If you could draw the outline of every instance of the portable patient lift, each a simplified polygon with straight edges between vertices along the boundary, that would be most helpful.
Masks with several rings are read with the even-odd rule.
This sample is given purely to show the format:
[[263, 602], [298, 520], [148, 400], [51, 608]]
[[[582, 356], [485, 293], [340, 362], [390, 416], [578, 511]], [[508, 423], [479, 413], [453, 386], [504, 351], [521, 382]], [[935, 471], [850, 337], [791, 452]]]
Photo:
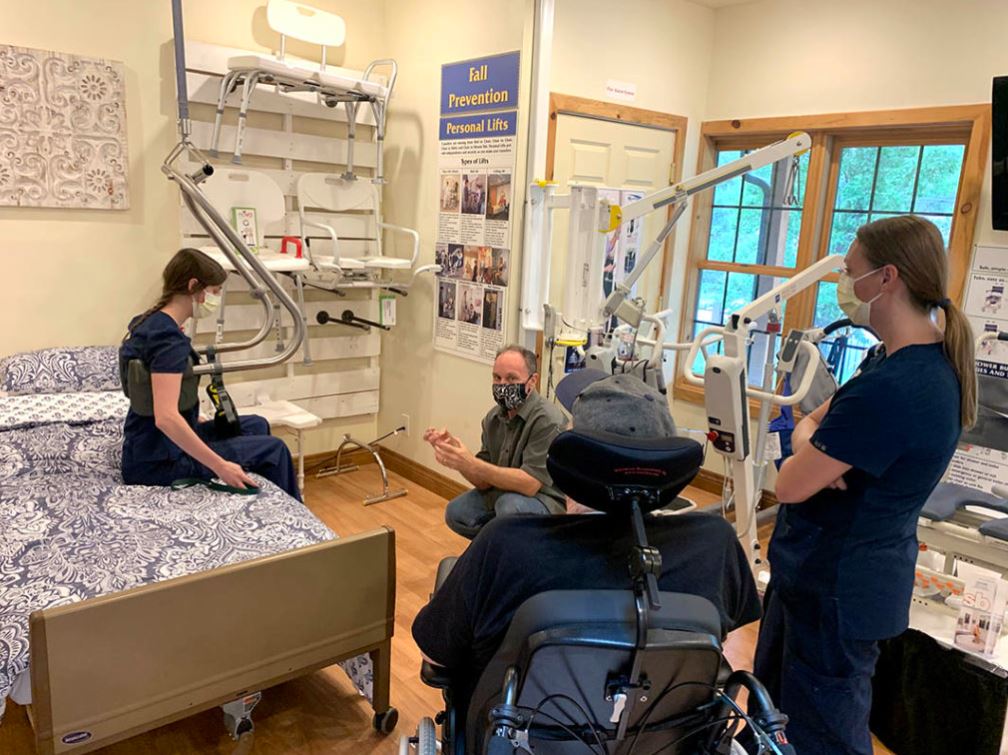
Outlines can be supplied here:
[[[664, 319], [668, 311], [647, 315], [643, 299], [630, 299], [632, 288], [661, 249], [692, 195], [779, 160], [794, 158], [811, 147], [811, 137], [802, 131], [782, 140], [623, 206], [613, 205], [600, 198], [596, 187], [572, 185], [570, 195], [557, 196], [553, 185], [542, 182], [532, 183], [526, 220], [525, 251], [532, 272], [526, 280], [523, 327], [543, 331], [545, 345], [584, 346], [591, 331], [596, 331], [613, 316], [628, 324], [634, 335], [633, 351], [638, 345], [652, 349], [645, 364], [660, 377], [663, 351], [689, 351], [682, 365], [686, 381], [704, 387], [709, 426], [707, 435], [716, 451], [730, 461], [737, 534], [755, 572], [763, 563], [756, 534], [755, 510], [762, 490], [755, 470], [765, 467], [764, 444], [771, 407], [798, 404], [811, 388], [820, 354], [803, 331], [789, 333], [774, 368], [775, 339], [782, 325], [782, 303], [841, 267], [843, 257], [836, 255], [820, 260], [730, 316], [723, 327], [707, 328], [689, 343], [664, 343]], [[602, 302], [602, 272], [605, 234], [618, 228], [621, 223], [670, 206], [673, 210], [666, 224], [641, 256], [632, 273]], [[567, 276], [562, 312], [545, 303], [553, 209], [569, 209]], [[747, 348], [760, 318], [768, 320], [767, 362], [762, 389], [748, 387]], [[801, 350], [807, 355], [809, 365], [791, 396], [776, 395], [774, 379], [791, 373]], [[749, 397], [761, 402], [756, 443], [750, 441]], [[620, 360], [611, 358], [616, 350], [604, 346], [593, 353], [602, 368], [620, 368]], [[694, 375], [692, 368], [701, 352], [707, 359], [704, 376]], [[707, 347], [723, 339], [725, 354], [707, 356]], [[652, 329], [647, 338], [638, 333], [645, 323]], [[788, 183], [794, 180], [797, 165], [793, 160]]]
[[[214, 241], [231, 268], [243, 277], [247, 283], [252, 297], [261, 303], [264, 317], [259, 331], [248, 340], [232, 343], [222, 342], [196, 349], [206, 354], [210, 347], [215, 356], [223, 352], [246, 350], [259, 344], [268, 336], [279, 316], [279, 306], [283, 306], [291, 314], [294, 328], [292, 337], [283, 349], [268, 357], [236, 361], [223, 365], [217, 358], [193, 368], [196, 374], [220, 374], [226, 371], [250, 370], [283, 363], [293, 355], [305, 339], [306, 331], [304, 320], [297, 305], [258, 256], [254, 254], [205, 194], [199, 185], [214, 174], [215, 169], [191, 142], [191, 136], [181, 0], [172, 0], [178, 115], [179, 141], [162, 163], [162, 172], [179, 187], [183, 201], [197, 221]], [[197, 163], [200, 167], [191, 174], [184, 173], [176, 165], [182, 157]]]
[[[558, 343], [566, 345], [584, 345], [588, 332], [614, 315], [637, 329], [646, 318], [643, 301], [629, 299], [633, 288], [647, 267], [663, 247], [674, 226], [685, 211], [689, 197], [726, 181], [780, 160], [795, 157], [811, 148], [811, 138], [805, 132], [798, 132], [785, 139], [673, 185], [659, 190], [621, 207], [601, 198], [597, 187], [572, 184], [568, 195], [557, 195], [555, 183], [535, 182], [530, 185], [524, 251], [529, 272], [524, 282], [522, 327], [528, 330], [544, 330], [543, 307], [549, 287], [549, 245], [552, 238], [553, 210], [568, 209], [568, 237], [567, 264], [569, 272], [565, 285], [562, 311], [555, 307]], [[612, 292], [603, 304], [602, 297], [605, 234], [617, 229], [620, 225], [669, 206], [674, 210], [661, 231], [640, 257], [632, 272]]]
[[[762, 479], [767, 461], [765, 457], [766, 439], [771, 407], [794, 406], [801, 402], [812, 387], [820, 356], [807, 331], [792, 330], [784, 339], [775, 363], [776, 339], [781, 331], [784, 302], [840, 268], [844, 259], [842, 255], [831, 255], [811, 265], [729, 316], [724, 326], [707, 327], [698, 333], [682, 365], [683, 376], [687, 382], [703, 388], [709, 438], [714, 449], [730, 463], [737, 532], [746, 555], [758, 576], [765, 578], [764, 562], [757, 537], [755, 512], [762, 493]], [[767, 317], [766, 365], [761, 389], [748, 384], [748, 347], [758, 320]], [[776, 382], [794, 371], [800, 350], [807, 354], [806, 366], [799, 383], [789, 396], [775, 393]], [[749, 398], [759, 402], [756, 440], [750, 440]], [[694, 373], [693, 366], [701, 353], [706, 358], [703, 377]], [[723, 345], [723, 354], [709, 354], [706, 349], [718, 342]]]

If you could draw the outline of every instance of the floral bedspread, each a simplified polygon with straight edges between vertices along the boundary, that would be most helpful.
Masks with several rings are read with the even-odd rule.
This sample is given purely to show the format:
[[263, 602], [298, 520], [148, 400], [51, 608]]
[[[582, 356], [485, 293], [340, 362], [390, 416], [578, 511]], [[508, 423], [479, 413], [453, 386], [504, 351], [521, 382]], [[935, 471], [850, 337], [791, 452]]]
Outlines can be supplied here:
[[[29, 615], [33, 610], [65, 604], [329, 540], [337, 536], [300, 503], [264, 479], [258, 479], [262, 491], [256, 496], [228, 495], [199, 486], [176, 492], [164, 487], [124, 486], [119, 470], [125, 405], [112, 392], [58, 394], [68, 400], [57, 402], [36, 396], [0, 397], [0, 713], [17, 676], [26, 672], [29, 662]], [[369, 656], [360, 656], [341, 664], [361, 693], [371, 699], [373, 673]]]

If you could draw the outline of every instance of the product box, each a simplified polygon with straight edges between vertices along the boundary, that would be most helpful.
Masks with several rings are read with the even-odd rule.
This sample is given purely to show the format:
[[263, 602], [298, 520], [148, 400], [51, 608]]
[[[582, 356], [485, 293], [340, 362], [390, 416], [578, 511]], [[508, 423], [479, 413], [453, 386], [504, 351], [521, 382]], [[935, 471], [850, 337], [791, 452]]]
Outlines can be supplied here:
[[1008, 585], [996, 572], [969, 564], [957, 562], [957, 576], [963, 581], [964, 587], [961, 608], [958, 615], [954, 642], [958, 647], [987, 656], [993, 656], [1003, 627], [1005, 608], [1008, 601]]

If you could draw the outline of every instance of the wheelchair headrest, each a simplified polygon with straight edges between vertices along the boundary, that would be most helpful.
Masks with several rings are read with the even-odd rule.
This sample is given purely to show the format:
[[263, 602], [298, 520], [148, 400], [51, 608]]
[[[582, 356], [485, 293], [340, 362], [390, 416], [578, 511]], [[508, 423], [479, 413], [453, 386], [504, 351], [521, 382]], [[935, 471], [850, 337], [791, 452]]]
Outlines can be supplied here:
[[560, 490], [582, 505], [608, 513], [629, 513], [630, 499], [637, 497], [642, 511], [647, 512], [668, 505], [695, 476], [702, 465], [703, 450], [699, 443], [687, 438], [637, 439], [611, 434], [572, 430], [561, 433], [553, 442], [548, 451], [547, 468], [554, 482]]

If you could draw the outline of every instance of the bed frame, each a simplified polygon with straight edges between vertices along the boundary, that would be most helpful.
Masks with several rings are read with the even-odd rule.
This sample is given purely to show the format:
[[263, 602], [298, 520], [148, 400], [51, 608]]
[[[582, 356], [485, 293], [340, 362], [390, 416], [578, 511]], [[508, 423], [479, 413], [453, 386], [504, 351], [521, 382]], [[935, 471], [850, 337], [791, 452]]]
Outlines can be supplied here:
[[394, 624], [395, 588], [394, 531], [386, 528], [70, 604], [33, 612], [30, 616], [32, 715], [38, 753], [87, 752], [355, 656], [369, 652], [374, 664], [373, 704], [377, 722], [396, 715], [389, 705], [390, 650]]

